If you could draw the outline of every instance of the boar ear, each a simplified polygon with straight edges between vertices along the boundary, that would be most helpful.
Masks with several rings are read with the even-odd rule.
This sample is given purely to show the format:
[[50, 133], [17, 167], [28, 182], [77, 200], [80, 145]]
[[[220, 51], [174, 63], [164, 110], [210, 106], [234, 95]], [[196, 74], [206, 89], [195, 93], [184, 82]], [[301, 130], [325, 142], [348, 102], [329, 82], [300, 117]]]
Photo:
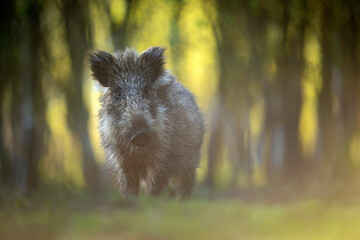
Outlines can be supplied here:
[[105, 87], [109, 87], [109, 83], [114, 70], [115, 60], [114, 56], [111, 54], [107, 52], [103, 51], [96, 51], [98, 52], [91, 53], [89, 57], [91, 72], [92, 70], [92, 76], [101, 83], [101, 85]]
[[140, 59], [141, 63], [144, 64], [146, 71], [150, 76], [151, 80], [153, 81], [164, 73], [165, 69], [165, 59], [164, 52], [166, 49], [162, 47], [151, 47], [145, 51], [141, 54]]

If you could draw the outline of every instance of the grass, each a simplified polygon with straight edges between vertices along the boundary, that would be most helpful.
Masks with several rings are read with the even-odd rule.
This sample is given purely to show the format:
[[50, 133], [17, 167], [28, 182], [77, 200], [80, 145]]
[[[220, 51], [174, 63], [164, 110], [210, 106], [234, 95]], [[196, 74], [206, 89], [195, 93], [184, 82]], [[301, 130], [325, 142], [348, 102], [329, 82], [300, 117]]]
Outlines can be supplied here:
[[360, 203], [339, 204], [321, 200], [308, 200], [284, 203], [255, 203], [243, 202], [237, 199], [223, 199], [211, 200], [195, 198], [187, 201], [180, 201], [172, 199], [160, 198], [154, 199], [143, 197], [137, 199], [125, 200], [114, 197], [108, 198], [96, 198], [89, 201], [89, 196], [83, 196], [74, 200], [23, 200], [19, 199], [1, 207], [0, 218], [0, 239], [145, 239], [210, 239], [252, 239], [280, 240], [303, 239], [360, 239]]

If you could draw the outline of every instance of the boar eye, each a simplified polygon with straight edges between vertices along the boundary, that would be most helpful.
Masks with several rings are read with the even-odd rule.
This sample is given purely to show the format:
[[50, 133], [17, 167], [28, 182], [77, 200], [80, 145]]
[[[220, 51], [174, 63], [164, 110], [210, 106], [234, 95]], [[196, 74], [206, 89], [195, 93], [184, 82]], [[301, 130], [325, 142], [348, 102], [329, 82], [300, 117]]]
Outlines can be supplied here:
[[117, 90], [115, 93], [115, 99], [118, 100], [122, 100], [124, 96], [123, 95], [121, 91], [122, 90]]
[[146, 87], [144, 88], [142, 93], [144, 97], [147, 96], [148, 96], [149, 91], [149, 87]]

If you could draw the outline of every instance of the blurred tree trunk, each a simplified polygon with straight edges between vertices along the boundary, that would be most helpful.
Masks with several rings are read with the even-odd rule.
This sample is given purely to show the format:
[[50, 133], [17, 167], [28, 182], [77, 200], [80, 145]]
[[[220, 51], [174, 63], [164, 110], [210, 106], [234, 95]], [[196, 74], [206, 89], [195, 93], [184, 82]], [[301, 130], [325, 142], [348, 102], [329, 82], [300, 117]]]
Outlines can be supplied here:
[[[216, 1], [216, 7], [218, 15], [218, 22], [214, 24], [214, 29], [213, 28], [217, 46], [217, 50], [219, 70], [218, 93], [218, 98], [213, 107], [210, 125], [210, 133], [208, 149], [208, 166], [205, 181], [205, 185], [212, 189], [215, 184], [215, 174], [219, 159], [221, 150], [224, 145], [224, 134], [225, 130], [224, 125], [227, 120], [225, 116], [227, 111], [226, 100], [227, 102], [226, 96], [228, 92], [227, 88], [233, 81], [234, 76], [232, 72], [237, 63], [237, 61], [234, 56], [234, 42], [229, 34], [236, 25], [235, 14], [232, 12], [237, 9], [235, 8], [236, 4], [225, 1]], [[218, 24], [218, 28], [215, 27]]]
[[123, 49], [128, 46], [130, 37], [128, 35], [132, 33], [135, 29], [134, 30], [134, 26], [129, 27], [131, 18], [138, 3], [138, 0], [125, 0], [126, 7], [124, 20], [120, 23], [116, 23], [112, 17], [110, 13], [110, 7], [108, 3], [107, 6], [107, 11], [110, 19], [111, 27], [112, 39], [113, 45], [115, 49]]
[[[239, 151], [244, 151], [243, 159], [247, 159], [246, 164], [244, 167], [249, 173], [249, 178], [252, 178], [254, 171], [253, 167], [255, 164], [255, 147], [253, 150], [251, 145], [257, 146], [257, 148], [263, 148], [264, 140], [260, 135], [255, 143], [252, 139], [252, 134], [250, 130], [250, 109], [256, 100], [261, 98], [260, 94], [258, 96], [251, 96], [249, 92], [252, 86], [257, 86], [259, 89], [259, 93], [262, 92], [261, 86], [265, 84], [265, 78], [263, 70], [266, 53], [266, 47], [267, 22], [269, 18], [265, 5], [260, 3], [256, 4], [251, 0], [242, 1], [243, 6], [242, 7], [245, 11], [245, 17], [246, 32], [248, 32], [250, 61], [246, 69], [245, 79], [243, 81], [247, 81], [247, 89], [245, 89], [247, 108], [247, 116], [245, 128], [245, 133], [248, 139], [246, 146], [243, 144], [244, 149]], [[260, 162], [263, 159], [256, 159]]]
[[219, 101], [220, 102], [215, 102], [216, 106], [213, 107], [212, 111], [212, 115], [210, 121], [210, 135], [207, 152], [208, 158], [208, 163], [206, 176], [204, 182], [205, 186], [211, 189], [215, 188], [215, 176], [217, 164], [220, 156], [221, 150], [223, 146], [223, 133], [224, 129], [222, 120], [223, 120], [221, 116], [224, 116], [225, 112], [223, 110], [223, 103]]
[[91, 43], [88, 10], [88, 0], [63, 0], [63, 11], [65, 19], [66, 39], [69, 48], [69, 52], [71, 60], [71, 67], [73, 75], [65, 87], [66, 100], [68, 112], [68, 122], [69, 126], [76, 138], [80, 143], [83, 156], [82, 161], [83, 174], [85, 182], [90, 191], [96, 192], [100, 190], [100, 173], [94, 157], [92, 146], [90, 142], [88, 131], [88, 122], [89, 114], [83, 100], [83, 73], [85, 56], [89, 46], [89, 43]]
[[323, 2], [322, 6], [321, 27], [321, 36], [320, 40], [322, 57], [321, 60], [322, 87], [318, 99], [318, 124], [319, 128], [318, 135], [317, 152], [316, 157], [318, 168], [328, 168], [323, 170], [327, 171], [334, 163], [334, 157], [336, 156], [334, 124], [332, 91], [333, 83], [332, 71], [333, 61], [332, 42], [331, 42], [333, 30], [333, 15], [331, 7], [327, 2]]
[[25, 15], [21, 23], [21, 36], [19, 52], [19, 70], [20, 74], [19, 81], [14, 81], [13, 85], [12, 106], [13, 116], [12, 120], [14, 137], [13, 150], [15, 177], [15, 186], [17, 190], [23, 193], [27, 193], [37, 189], [39, 178], [39, 162], [45, 151], [45, 140], [48, 130], [45, 113], [46, 109], [42, 83], [43, 59], [46, 46], [40, 24], [40, 17], [42, 9], [42, 4], [36, 0], [27, 2], [24, 9]]
[[171, 51], [171, 59], [173, 64], [172, 69], [174, 73], [176, 76], [180, 76], [181, 73], [179, 64], [182, 53], [184, 51], [183, 44], [182, 36], [181, 36], [179, 23], [180, 21], [181, 14], [183, 10], [184, 1], [182, 0], [175, 0], [173, 6], [174, 4], [174, 11], [173, 16], [171, 20], [170, 39], [169, 39]]
[[284, 143], [284, 133], [282, 124], [281, 111], [282, 104], [281, 100], [280, 87], [278, 83], [271, 83], [267, 82], [264, 87], [265, 109], [264, 132], [264, 159], [266, 166], [266, 175], [268, 183], [271, 184], [275, 183], [279, 181], [281, 176], [281, 167], [283, 159]]
[[[214, 187], [216, 167], [222, 148], [226, 147], [231, 157], [232, 181], [233, 187], [237, 182], [237, 177], [241, 169], [247, 177], [247, 181], [251, 182], [251, 173], [250, 152], [251, 146], [250, 141], [248, 111], [248, 80], [239, 78], [243, 72], [244, 66], [238, 58], [236, 54], [238, 41], [236, 33], [241, 27], [239, 18], [241, 15], [240, 10], [243, 10], [242, 1], [235, 1], [231, 2], [218, 0], [216, 3], [218, 14], [218, 22], [214, 24], [214, 34], [216, 39], [219, 69], [218, 98], [214, 106], [212, 119], [210, 123], [210, 136], [208, 150], [208, 168], [205, 180], [205, 184], [210, 187]], [[225, 143], [229, 141], [233, 142], [234, 148]]]
[[0, 50], [2, 54], [0, 54], [0, 73], [4, 76], [0, 82], [0, 148], [0, 188], [3, 190], [10, 190], [13, 180], [13, 165], [11, 159], [11, 153], [6, 146], [6, 141], [9, 141], [9, 136], [6, 136], [5, 128], [10, 127], [5, 124], [5, 118], [8, 118], [5, 113], [6, 102], [5, 93], [11, 91], [11, 83], [15, 80], [18, 67], [18, 59], [15, 53], [18, 46], [19, 35], [17, 30], [19, 25], [16, 21], [16, 14], [15, 1], [11, 0], [7, 0], [2, 2], [2, 7], [0, 10]]
[[[9, 152], [5, 145], [5, 134], [3, 130], [6, 127], [3, 120], [4, 116], [1, 112], [0, 119], [0, 189], [3, 189], [11, 185], [12, 175], [13, 177], [12, 169], [12, 165]], [[1, 95], [1, 99], [3, 100], [3, 98]], [[3, 93], [4, 92], [0, 93], [3, 94]], [[0, 110], [3, 111], [3, 109]], [[1, 108], [3, 107], [2, 105]], [[5, 189], [8, 190], [10, 189]]]
[[[289, 1], [285, 0], [283, 2], [283, 14], [281, 27], [283, 32], [283, 42], [278, 67], [278, 78], [281, 88], [282, 110], [282, 120], [284, 128], [284, 157], [282, 174], [286, 179], [297, 181], [303, 172], [302, 154], [299, 136], [299, 127], [300, 113], [302, 98], [302, 93], [301, 82], [304, 66], [303, 51], [304, 45], [305, 29], [307, 21], [306, 16], [306, 0], [302, 0], [299, 4], [299, 6], [293, 6], [289, 5]], [[297, 22], [291, 25], [291, 12], [295, 12], [298, 16]]]
[[359, 113], [360, 109], [359, 102], [359, 89], [360, 81], [358, 73], [359, 63], [359, 59], [357, 55], [358, 45], [359, 37], [358, 39], [360, 21], [359, 16], [360, 12], [358, 7], [350, 2], [344, 2], [345, 20], [340, 26], [342, 52], [341, 50], [341, 71], [343, 79], [343, 84], [341, 89], [340, 116], [341, 125], [340, 150], [340, 155], [335, 169], [338, 174], [343, 177], [345, 176], [353, 169], [350, 152], [351, 144], [359, 130]]

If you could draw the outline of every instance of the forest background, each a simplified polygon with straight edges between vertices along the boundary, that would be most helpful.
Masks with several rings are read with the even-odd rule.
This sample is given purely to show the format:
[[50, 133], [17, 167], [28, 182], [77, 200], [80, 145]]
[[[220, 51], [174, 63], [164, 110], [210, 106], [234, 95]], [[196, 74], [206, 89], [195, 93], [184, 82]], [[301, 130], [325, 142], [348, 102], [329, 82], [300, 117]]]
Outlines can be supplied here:
[[[62, 203], [77, 199], [79, 194], [88, 194], [92, 198], [114, 193], [108, 174], [103, 168], [104, 158], [97, 130], [98, 93], [91, 78], [88, 62], [88, 53], [98, 49], [110, 51], [132, 47], [141, 52], [152, 46], [163, 46], [167, 48], [167, 66], [195, 96], [206, 117], [206, 135], [194, 198], [203, 201], [199, 206], [208, 207], [214, 205], [207, 200], [219, 198], [226, 202], [233, 198], [247, 202], [260, 201], [261, 205], [248, 207], [256, 212], [267, 203], [286, 204], [294, 200], [311, 201], [316, 198], [316, 206], [323, 201], [357, 202], [360, 192], [360, 51], [360, 3], [355, 0], [210, 0], [149, 0], [5, 0], [0, 11], [0, 71], [2, 78], [0, 84], [0, 199], [3, 207], [11, 206], [20, 207], [37, 205], [36, 201], [48, 202], [60, 197]], [[80, 206], [83, 200], [74, 200]], [[287, 210], [281, 209], [282, 214], [288, 214]], [[101, 200], [107, 202], [124, 200]], [[339, 213], [348, 211], [340, 208]]]

